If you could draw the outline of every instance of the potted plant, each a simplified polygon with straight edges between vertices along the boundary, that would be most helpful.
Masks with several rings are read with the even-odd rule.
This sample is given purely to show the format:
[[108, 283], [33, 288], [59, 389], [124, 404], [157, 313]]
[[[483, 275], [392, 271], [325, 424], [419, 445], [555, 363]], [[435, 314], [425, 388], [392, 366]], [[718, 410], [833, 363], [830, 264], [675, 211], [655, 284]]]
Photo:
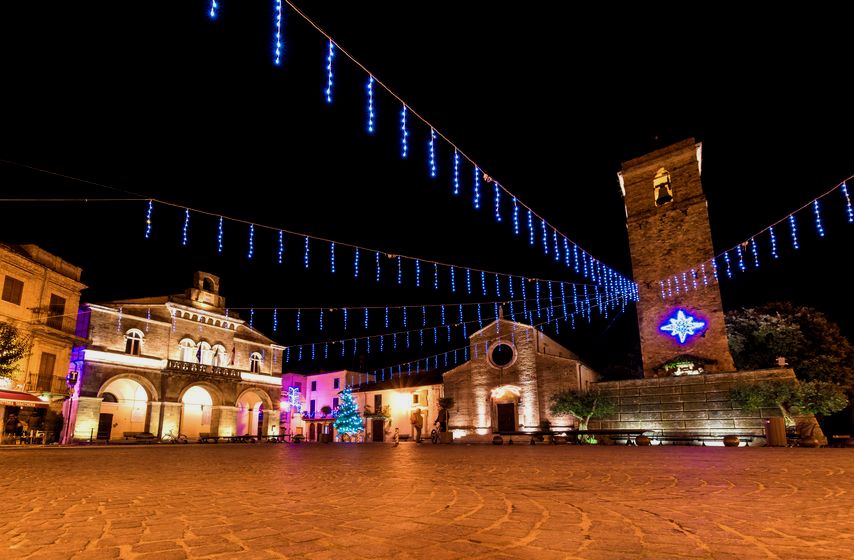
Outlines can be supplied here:
[[551, 428], [551, 424], [550, 420], [546, 419], [542, 419], [539, 424], [539, 430], [544, 433], [538, 439], [546, 443], [550, 443], [552, 440]]
[[325, 417], [329, 416], [332, 412], [332, 408], [328, 405], [323, 405], [320, 410], [323, 416], [324, 417]]

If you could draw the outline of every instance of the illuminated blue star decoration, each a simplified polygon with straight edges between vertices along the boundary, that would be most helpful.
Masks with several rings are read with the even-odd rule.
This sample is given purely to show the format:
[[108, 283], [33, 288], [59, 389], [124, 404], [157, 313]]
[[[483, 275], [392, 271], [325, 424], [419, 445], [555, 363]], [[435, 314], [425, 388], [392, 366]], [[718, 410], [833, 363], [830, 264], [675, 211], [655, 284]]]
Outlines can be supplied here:
[[684, 344], [689, 336], [693, 336], [698, 334], [698, 330], [705, 326], [705, 322], [695, 320], [692, 316], [686, 315], [682, 309], [677, 310], [676, 317], [672, 316], [668, 319], [669, 323], [665, 324], [660, 327], [661, 331], [669, 332], [671, 336], [678, 337], [680, 344]]

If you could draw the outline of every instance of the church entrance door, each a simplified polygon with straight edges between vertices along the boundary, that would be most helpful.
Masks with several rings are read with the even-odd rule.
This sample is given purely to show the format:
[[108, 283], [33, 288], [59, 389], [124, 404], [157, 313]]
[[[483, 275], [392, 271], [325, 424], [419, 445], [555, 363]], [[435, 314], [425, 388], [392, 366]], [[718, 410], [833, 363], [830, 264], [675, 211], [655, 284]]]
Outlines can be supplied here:
[[497, 409], [497, 424], [498, 432], [511, 432], [516, 431], [515, 416], [515, 403], [500, 403], [496, 405]]

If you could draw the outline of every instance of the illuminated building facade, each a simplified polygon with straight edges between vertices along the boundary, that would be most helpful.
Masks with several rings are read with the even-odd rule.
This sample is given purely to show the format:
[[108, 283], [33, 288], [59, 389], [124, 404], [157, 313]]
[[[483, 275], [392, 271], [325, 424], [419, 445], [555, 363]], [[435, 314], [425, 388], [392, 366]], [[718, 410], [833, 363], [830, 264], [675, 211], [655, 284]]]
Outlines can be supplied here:
[[0, 244], [0, 280], [3, 284], [0, 300], [0, 321], [13, 325], [22, 337], [32, 337], [31, 353], [21, 360], [11, 378], [0, 380], [0, 419], [5, 423], [11, 415], [24, 422], [30, 429], [51, 430], [53, 426], [45, 426], [43, 421], [47, 408], [58, 412], [69, 393], [67, 379], [73, 347], [82, 344], [83, 340], [75, 335], [75, 326], [81, 292], [86, 286], [80, 282], [81, 269], [34, 245], [12, 245]]
[[623, 163], [619, 178], [625, 202], [628, 234], [634, 280], [638, 283], [639, 299], [637, 303], [638, 322], [645, 377], [656, 377], [734, 371], [734, 364], [728, 348], [721, 297], [715, 276], [726, 272], [716, 269], [706, 200], [701, 181], [702, 145], [690, 139]]
[[78, 333], [90, 340], [86, 347], [77, 349], [73, 365], [78, 368], [79, 374], [72, 398], [67, 402], [65, 440], [121, 439], [125, 432], [146, 432], [156, 436], [185, 434], [191, 440], [205, 433], [221, 436], [278, 434], [283, 348], [226, 308], [224, 298], [219, 295], [219, 277], [197, 271], [192, 287], [183, 294], [84, 305], [79, 314]]
[[494, 433], [538, 430], [542, 421], [548, 420], [554, 428], [572, 425], [574, 420], [568, 416], [552, 416], [548, 410], [550, 395], [563, 390], [586, 390], [599, 377], [574, 354], [538, 330], [528, 325], [500, 319], [470, 336], [469, 361], [444, 373], [444, 395], [453, 398], [455, 403], [450, 415], [449, 430], [453, 432], [455, 440], [491, 438]]

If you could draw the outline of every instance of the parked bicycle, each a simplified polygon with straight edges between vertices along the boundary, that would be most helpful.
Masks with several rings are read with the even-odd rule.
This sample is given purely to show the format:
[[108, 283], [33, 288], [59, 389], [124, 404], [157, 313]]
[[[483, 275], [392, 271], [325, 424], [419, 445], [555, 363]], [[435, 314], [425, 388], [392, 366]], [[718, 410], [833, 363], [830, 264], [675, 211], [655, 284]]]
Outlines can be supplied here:
[[169, 431], [164, 434], [161, 438], [161, 443], [188, 443], [188, 437], [184, 434], [179, 433], [175, 434], [171, 428]]
[[438, 420], [434, 423], [434, 427], [431, 432], [431, 440], [433, 444], [440, 443], [441, 438], [440, 434], [441, 426]]

